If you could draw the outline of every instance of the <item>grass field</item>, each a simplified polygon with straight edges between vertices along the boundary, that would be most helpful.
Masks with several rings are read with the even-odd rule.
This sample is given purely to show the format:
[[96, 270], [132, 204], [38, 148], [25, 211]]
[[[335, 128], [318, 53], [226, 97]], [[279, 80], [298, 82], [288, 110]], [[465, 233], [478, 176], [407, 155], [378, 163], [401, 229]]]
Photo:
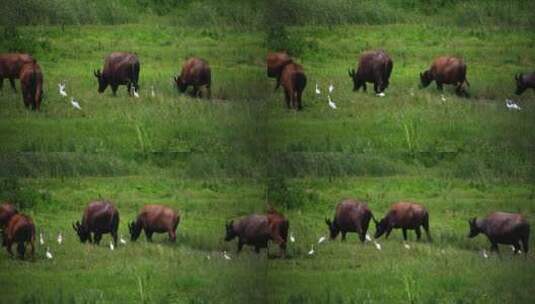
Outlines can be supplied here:
[[[450, 16], [438, 7], [412, 10], [403, 6], [419, 1], [380, 1], [375, 16], [362, 13], [374, 7], [372, 2], [362, 2], [361, 23], [342, 11], [358, 4], [341, 1], [307, 7], [308, 24], [304, 17], [285, 27], [291, 48], [307, 73], [303, 112], [285, 110], [282, 90], [274, 92], [274, 80], [265, 77], [266, 31], [249, 14], [248, 5], [226, 12], [224, 4], [188, 2], [192, 15], [160, 12], [147, 1], [137, 1], [138, 6], [125, 5], [110, 23], [98, 8], [81, 24], [17, 26], [19, 34], [33, 39], [32, 52], [44, 71], [45, 95], [41, 113], [28, 112], [6, 81], [0, 95], [0, 200], [15, 198], [34, 219], [39, 232], [44, 232], [47, 244], [39, 247], [33, 261], [19, 261], [0, 251], [0, 303], [444, 303], [530, 303], [534, 301], [535, 258], [532, 252], [525, 258], [513, 255], [508, 247], [501, 247], [502, 255], [483, 258], [481, 252], [491, 246], [483, 235], [469, 240], [467, 219], [497, 210], [523, 213], [533, 223], [535, 219], [535, 91], [514, 97], [514, 73], [532, 71], [535, 66], [535, 34], [530, 28], [529, 3], [520, 1], [505, 7], [500, 16], [478, 15], [469, 9], [479, 5], [475, 0], [454, 7]], [[379, 239], [383, 249], [379, 251], [370, 243], [360, 244], [352, 233], [343, 244], [339, 239], [316, 245], [318, 238], [328, 234], [324, 219], [332, 217], [336, 203], [347, 197], [365, 199], [378, 219], [395, 200], [421, 201], [430, 210], [432, 242], [416, 242], [414, 234], [409, 233], [409, 249], [404, 248], [400, 231], [394, 231], [389, 240]], [[289, 244], [287, 259], [272, 259], [248, 249], [236, 257], [236, 242], [223, 242], [225, 221], [265, 209], [267, 200], [285, 213], [297, 242]], [[108, 235], [98, 247], [80, 243], [71, 226], [91, 199], [110, 198], [120, 210], [120, 233], [129, 242], [110, 252]], [[93, 70], [101, 68], [105, 54], [118, 50], [136, 51], [141, 61], [140, 99], [129, 97], [123, 86], [114, 98], [109, 90], [99, 95]], [[394, 70], [385, 98], [372, 93], [354, 92], [347, 73], [363, 50], [384, 48], [394, 60]], [[143, 236], [135, 243], [129, 241], [128, 225], [141, 206], [150, 203], [168, 204], [182, 214], [175, 245], [161, 235], [149, 244]], [[461, 55], [468, 64], [469, 98], [458, 98], [450, 87], [443, 92], [445, 102], [433, 85], [420, 90], [418, 76], [438, 54]], [[204, 57], [212, 66], [212, 100], [199, 100], [178, 94], [171, 81], [188, 56]], [[339, 108], [334, 112], [327, 105], [326, 94], [318, 97], [313, 92], [317, 82], [325, 93], [329, 82], [336, 86], [332, 97]], [[68, 93], [79, 101], [83, 110], [74, 110], [58, 93], [57, 84], [64, 79]], [[504, 99], [513, 98], [523, 110], [507, 111]], [[66, 241], [60, 247], [54, 239], [62, 231]], [[45, 259], [45, 246], [49, 246], [55, 259]], [[398, 9], [412, 12], [404, 17], [393, 15]], [[495, 12], [496, 7], [481, 5], [481, 11]], [[518, 18], [507, 23], [507, 14], [517, 12]], [[213, 10], [205, 20], [194, 18]], [[288, 5], [306, 5], [297, 0], [291, 0]], [[0, 53], [9, 49], [8, 44], [1, 44]], [[306, 254], [314, 243], [316, 254]], [[233, 259], [229, 261], [222, 256], [225, 250]], [[108, 1], [112, 7], [122, 1]], [[153, 86], [157, 97], [149, 95]]]

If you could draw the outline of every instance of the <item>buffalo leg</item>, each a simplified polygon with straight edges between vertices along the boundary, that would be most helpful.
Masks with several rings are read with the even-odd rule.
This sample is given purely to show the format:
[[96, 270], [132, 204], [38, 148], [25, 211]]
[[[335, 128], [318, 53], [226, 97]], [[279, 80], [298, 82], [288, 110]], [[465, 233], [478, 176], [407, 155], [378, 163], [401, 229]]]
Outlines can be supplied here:
[[197, 98], [199, 94], [199, 90], [198, 86], [195, 86], [194, 84], [193, 88], [193, 92], [192, 90], [191, 96], [196, 98], [196, 96]]
[[113, 240], [115, 246], [117, 246], [117, 240], [118, 236], [117, 235], [117, 231], [112, 231], [111, 233]]
[[102, 239], [102, 234], [100, 233], [95, 233], [94, 238], [94, 242], [97, 246], [98, 245], [100, 244], [101, 237]]
[[3, 88], [3, 82], [4, 78], [0, 77], [0, 90], [4, 89]]
[[176, 240], [176, 234], [175, 230], [170, 230], [168, 234], [169, 235], [169, 239], [171, 242], [175, 242]]
[[35, 247], [33, 239], [31, 242], [30, 240], [31, 252], [32, 257], [33, 257], [35, 252]]
[[211, 99], [211, 88], [209, 84], [206, 88], [207, 92], [207, 99]]
[[345, 241], [346, 239], [346, 233], [348, 232], [345, 231], [343, 231], [341, 232], [342, 236], [342, 241]]
[[404, 240], [407, 241], [407, 230], [408, 229], [404, 228], [402, 230]]
[[12, 255], [13, 257], [12, 246], [12, 242], [10, 241], [6, 241], [6, 245], [5, 245], [7, 250], [11, 257]]
[[127, 85], [127, 87], [128, 95], [132, 96], [132, 82], [129, 82]]
[[16, 92], [17, 92], [15, 84], [15, 80], [13, 78], [9, 78], [10, 83], [15, 93]]
[[513, 252], [516, 255], [519, 251], [521, 248], [520, 242], [519, 241], [515, 241], [513, 244], [514, 249]]
[[25, 253], [25, 241], [21, 240], [23, 241], [19, 241], [17, 245], [17, 251], [20, 259], [24, 259]]
[[243, 248], [244, 244], [241, 239], [238, 241], [237, 253], [239, 254]]
[[436, 84], [437, 88], [439, 91], [443, 91], [443, 85], [442, 83], [437, 81]]
[[529, 233], [527, 236], [523, 236], [521, 240], [522, 241], [522, 245], [524, 252], [525, 256], [527, 257], [527, 256], [529, 249]]
[[291, 109], [291, 103], [290, 105], [291, 100], [290, 99], [290, 92], [289, 94], [288, 90], [285, 89], [285, 99], [287, 106], [288, 109]]
[[[112, 85], [111, 87], [113, 95], [116, 96], [116, 94], [118, 87], [117, 85]], [[130, 95], [130, 92], [129, 93]]]
[[152, 242], [152, 236], [153, 232], [151, 231], [145, 230], [145, 233], [147, 241]]
[[495, 251], [499, 254], [498, 244], [493, 240], [491, 240], [491, 249], [490, 247], [491, 252], [494, 251]]
[[419, 226], [416, 228], [415, 227], [415, 231], [417, 238], [418, 242], [421, 238], [421, 230]]
[[386, 239], [388, 238], [392, 230], [392, 227], [388, 227], [386, 231], [385, 238]]
[[363, 92], [367, 92], [367, 87], [366, 82], [363, 82], [363, 84], [362, 82]]
[[260, 247], [259, 246], [255, 246], [254, 249], [255, 253], [258, 253], [256, 254], [260, 253]]
[[297, 91], [296, 95], [297, 107], [298, 110], [302, 110], [302, 91]]

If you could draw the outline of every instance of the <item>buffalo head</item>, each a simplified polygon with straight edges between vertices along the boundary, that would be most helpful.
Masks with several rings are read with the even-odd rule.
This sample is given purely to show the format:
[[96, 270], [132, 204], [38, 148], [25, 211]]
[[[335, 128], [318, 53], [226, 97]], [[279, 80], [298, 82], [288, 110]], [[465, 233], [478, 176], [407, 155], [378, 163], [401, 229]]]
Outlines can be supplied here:
[[470, 230], [468, 236], [470, 238], [472, 238], [478, 235], [481, 231], [477, 225], [476, 220], [476, 218], [475, 217], [469, 220], [468, 221]]
[[433, 77], [431, 75], [430, 71], [425, 71], [422, 73], [420, 73], [420, 77], [421, 85], [423, 88], [427, 87], [433, 81]]
[[131, 238], [131, 241], [135, 241], [139, 238], [141, 231], [141, 225], [134, 221], [133, 221], [128, 225]]
[[230, 241], [236, 237], [237, 235], [236, 231], [234, 229], [233, 225], [233, 221], [231, 221], [224, 226], [226, 226], [226, 230], [225, 241]]
[[98, 71], [94, 71], [94, 75], [98, 80], [99, 87], [98, 90], [99, 93], [103, 93], [108, 85], [108, 83], [106, 77], [103, 75], [102, 74], [100, 70], [96, 70]]
[[339, 233], [339, 229], [336, 223], [332, 222], [328, 219], [325, 219], [325, 223], [326, 223], [329, 229], [330, 233], [330, 237], [331, 239], [335, 239]]
[[186, 83], [183, 82], [181, 78], [181, 76], [175, 76], [174, 78], [176, 86], [179, 91], [179, 92], [184, 93], [186, 91], [187, 87]]
[[374, 237], [376, 239], [380, 237], [387, 231], [388, 227], [388, 223], [386, 218], [384, 218], [379, 221], [378, 221], [374, 218], [373, 217], [374, 224], [375, 222], [376, 231]]
[[527, 88], [527, 86], [524, 82], [523, 79], [523, 75], [522, 73], [520, 74], [515, 75], [516, 85], [517, 83], [517, 88], [515, 94], [518, 95], [522, 94]]
[[90, 238], [90, 233], [88, 229], [85, 226], [81, 225], [79, 221], [78, 221], [72, 225], [73, 228], [77, 233], [81, 242], [84, 243]]

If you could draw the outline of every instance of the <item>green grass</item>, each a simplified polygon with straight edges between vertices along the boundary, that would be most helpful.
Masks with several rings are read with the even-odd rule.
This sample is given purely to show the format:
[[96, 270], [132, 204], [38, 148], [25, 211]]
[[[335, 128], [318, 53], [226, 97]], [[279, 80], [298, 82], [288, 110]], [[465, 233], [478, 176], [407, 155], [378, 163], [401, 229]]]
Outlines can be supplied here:
[[[7, 82], [0, 94], [0, 176], [12, 183], [0, 183], [0, 200], [13, 195], [24, 202], [39, 231], [43, 231], [55, 257], [52, 261], [44, 259], [45, 248], [38, 246], [34, 261], [17, 261], [0, 251], [0, 285], [6, 289], [0, 303], [203, 303], [236, 302], [273, 303], [533, 303], [534, 256], [513, 257], [508, 247], [502, 247], [502, 257], [481, 258], [480, 250], [490, 248], [486, 238], [467, 239], [467, 219], [499, 210], [524, 213], [531, 222], [535, 221], [534, 91], [516, 98], [513, 74], [535, 67], [535, 34], [529, 28], [528, 9], [507, 26], [502, 23], [528, 3], [521, 2], [498, 13], [493, 3], [481, 7], [480, 18], [470, 17], [474, 10], [461, 11], [463, 7], [478, 5], [473, 1], [448, 5], [435, 1], [426, 9], [420, 1], [365, 3], [357, 16], [336, 13], [353, 3], [341, 1], [317, 7], [309, 6], [286, 29], [309, 79], [302, 113], [284, 109], [282, 91], [273, 92], [274, 80], [265, 78], [266, 33], [260, 12], [247, 19], [249, 5], [233, 11], [225, 10], [227, 3], [187, 2], [191, 15], [167, 2], [157, 12], [152, 1], [138, 1], [136, 5], [152, 10], [128, 19], [137, 22], [119, 25], [18, 26], [19, 34], [39, 42], [31, 47], [45, 74], [45, 97], [41, 113], [27, 112], [19, 94], [12, 93]], [[328, 233], [323, 219], [333, 216], [335, 204], [346, 197], [365, 199], [377, 218], [382, 216], [392, 202], [405, 199], [423, 203], [430, 212], [433, 243], [416, 242], [410, 233], [410, 250], [403, 248], [401, 232], [395, 231], [379, 253], [372, 244], [360, 244], [354, 235], [316, 247], [316, 255], [308, 257], [309, 246]], [[80, 244], [71, 228], [88, 202], [99, 197], [113, 200], [121, 213], [120, 233], [128, 239], [127, 224], [145, 203], [163, 203], [178, 209], [182, 215], [176, 244], [169, 244], [163, 234], [151, 245], [142, 238], [110, 252], [108, 235], [99, 247]], [[236, 258], [236, 244], [223, 242], [225, 221], [265, 209], [267, 202], [284, 207], [297, 242], [288, 246], [288, 259], [269, 259], [248, 249]], [[141, 60], [140, 99], [128, 97], [123, 86], [114, 98], [109, 90], [98, 95], [93, 70], [101, 67], [105, 54], [117, 50], [135, 51]], [[355, 66], [359, 52], [383, 47], [394, 59], [394, 71], [385, 98], [377, 98], [368, 85], [368, 93], [354, 93], [346, 69]], [[457, 98], [451, 88], [444, 90], [445, 103], [433, 85], [425, 89], [418, 88], [418, 76], [438, 54], [460, 55], [467, 61], [471, 99]], [[209, 60], [213, 76], [212, 101], [199, 100], [178, 94], [171, 81], [186, 57], [198, 56]], [[317, 81], [324, 92], [331, 81], [336, 87], [332, 96], [339, 110], [330, 111], [325, 96], [316, 97], [313, 89]], [[78, 112], [57, 92], [57, 84], [65, 79], [68, 93], [79, 100], [83, 110]], [[520, 103], [522, 112], [507, 111], [503, 100], [512, 97]], [[60, 230], [65, 234], [65, 244], [60, 246], [52, 240]], [[228, 262], [221, 255], [226, 249], [234, 258]], [[286, 3], [297, 8], [305, 4], [297, 0]], [[155, 88], [157, 97], [150, 97], [150, 86]], [[392, 12], [411, 11], [403, 17]], [[375, 16], [363, 13], [376, 8]], [[267, 196], [267, 185], [276, 185]], [[16, 191], [7, 186], [19, 183]], [[127, 12], [137, 12], [131, 5]]]

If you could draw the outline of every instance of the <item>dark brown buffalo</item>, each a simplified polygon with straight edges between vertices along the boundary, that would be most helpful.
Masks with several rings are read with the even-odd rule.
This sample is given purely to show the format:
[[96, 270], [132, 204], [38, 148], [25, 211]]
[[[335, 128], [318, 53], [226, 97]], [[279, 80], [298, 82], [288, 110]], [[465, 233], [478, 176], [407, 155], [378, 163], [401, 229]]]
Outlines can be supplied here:
[[359, 60], [358, 68], [356, 74], [354, 69], [349, 70], [348, 73], [354, 84], [353, 91], [358, 91], [362, 86], [363, 91], [367, 91], [366, 82], [373, 83], [375, 92], [380, 93], [384, 91], [389, 85], [389, 80], [393, 67], [393, 62], [389, 56], [382, 50], [378, 51], [369, 51], [362, 54]]
[[348, 199], [337, 204], [335, 214], [333, 220], [325, 219], [325, 221], [330, 231], [330, 238], [335, 239], [341, 231], [342, 237], [342, 241], [345, 241], [346, 233], [351, 232], [355, 232], [359, 235], [359, 239], [364, 243], [370, 220], [373, 218], [372, 213], [366, 204], [352, 199]]
[[4, 241], [3, 245], [7, 247], [6, 248], [9, 254], [13, 257], [12, 248], [13, 243], [17, 243], [17, 251], [20, 258], [23, 259], [25, 254], [26, 248], [26, 243], [30, 242], [31, 250], [31, 254], [33, 257], [34, 253], [35, 227], [32, 219], [28, 216], [23, 214], [17, 213], [11, 217], [4, 232]]
[[525, 217], [520, 214], [500, 212], [495, 212], [482, 219], [473, 218], [469, 221], [470, 231], [468, 237], [472, 238], [481, 233], [485, 234], [491, 243], [491, 251], [494, 250], [498, 252], [498, 244], [506, 244], [513, 245], [515, 254], [521, 249], [520, 242], [522, 242], [522, 246], [525, 254], [527, 255], [529, 248], [529, 242], [530, 226]]
[[14, 91], [16, 92], [15, 79], [20, 79], [20, 72], [24, 64], [33, 62], [33, 58], [28, 54], [14, 53], [8, 53], [4, 54], [0, 54], [0, 91], [3, 86], [3, 82], [4, 78], [8, 78]]
[[275, 90], [277, 90], [280, 85], [280, 80], [283, 68], [287, 64], [292, 62], [292, 60], [288, 54], [284, 52], [269, 52], [266, 59], [267, 69], [267, 76], [271, 78], [276, 78], [276, 83]]
[[261, 214], [254, 214], [226, 224], [226, 232], [225, 241], [230, 241], [236, 237], [238, 237], [238, 253], [241, 251], [244, 245], [253, 246], [257, 254], [261, 248], [267, 248], [269, 239], [275, 242], [279, 245], [282, 252], [284, 253], [286, 247], [286, 243], [289, 224], [287, 220], [282, 215], [273, 213], [267, 215]]
[[462, 59], [454, 57], [444, 56], [438, 58], [434, 61], [429, 69], [420, 74], [421, 86], [426, 87], [433, 81], [435, 81], [438, 90], [443, 90], [443, 84], [456, 85], [456, 93], [459, 95], [468, 95], [463, 86], [466, 82], [467, 87], [470, 85], [466, 77], [467, 66]]
[[189, 58], [182, 66], [181, 74], [175, 78], [175, 82], [178, 90], [182, 93], [186, 91], [188, 86], [193, 86], [193, 90], [191, 95], [194, 97], [203, 97], [200, 88], [202, 86], [206, 86], [207, 98], [210, 99], [211, 97], [211, 70], [208, 64], [205, 60], [198, 58]]
[[32, 63], [28, 63], [23, 66], [20, 72], [20, 76], [22, 95], [24, 104], [27, 108], [31, 106], [32, 110], [39, 110], [42, 98], [43, 90], [43, 75], [40, 67], [34, 60]]
[[99, 85], [98, 92], [103, 93], [109, 84], [110, 85], [114, 95], [115, 95], [119, 85], [127, 85], [127, 88], [130, 95], [133, 95], [133, 89], [138, 90], [140, 85], [138, 84], [140, 69], [140, 62], [136, 54], [125, 52], [113, 52], [106, 57], [104, 64], [103, 71], [98, 70], [94, 72], [94, 75], [98, 80]]
[[271, 233], [271, 239], [277, 244], [278, 244], [281, 251], [281, 255], [285, 255], [288, 237], [289, 222], [282, 213], [278, 212], [274, 208], [270, 208], [266, 214], [268, 219], [269, 224]]
[[174, 242], [176, 239], [176, 230], [180, 220], [180, 216], [175, 211], [168, 207], [161, 205], [145, 205], [140, 211], [137, 217], [137, 219], [129, 224], [129, 228], [132, 241], [136, 241], [138, 238], [142, 230], [144, 230], [147, 240], [152, 242], [152, 233], [168, 233], [169, 239]]
[[[102, 234], [111, 233], [115, 245], [117, 245], [117, 232], [119, 224], [119, 215], [118, 211], [112, 203], [108, 201], [95, 201], [88, 204], [88, 205], [84, 211], [81, 225], [79, 221], [73, 224], [73, 228], [77, 233], [82, 243], [84, 243], [89, 240], [90, 243], [93, 242], [98, 245], [100, 242]], [[91, 233], [93, 233], [94, 239], [92, 238]]]
[[296, 63], [292, 62], [285, 65], [282, 70], [280, 81], [284, 89], [285, 99], [288, 109], [295, 108], [293, 109], [302, 110], [302, 93], [307, 83], [307, 79], [304, 73], [302, 66]]
[[524, 75], [525, 74], [521, 74], [515, 75], [516, 85], [517, 83], [517, 89], [515, 93], [520, 96], [526, 89], [530, 88], [534, 90], [535, 90], [535, 72]]
[[404, 240], [407, 240], [407, 230], [415, 230], [418, 241], [421, 237], [421, 233], [420, 226], [422, 226], [426, 233], [428, 240], [431, 241], [431, 238], [429, 230], [429, 215], [426, 209], [421, 205], [409, 202], [399, 202], [392, 205], [385, 217], [378, 222], [374, 219], [376, 226], [375, 238], [378, 238], [386, 232], [386, 237], [387, 239], [393, 228], [394, 229], [402, 228]]
[[5, 228], [7, 225], [11, 217], [17, 213], [18, 213], [16, 207], [12, 204], [8, 202], [3, 202], [5, 203], [0, 204], [0, 230]]

